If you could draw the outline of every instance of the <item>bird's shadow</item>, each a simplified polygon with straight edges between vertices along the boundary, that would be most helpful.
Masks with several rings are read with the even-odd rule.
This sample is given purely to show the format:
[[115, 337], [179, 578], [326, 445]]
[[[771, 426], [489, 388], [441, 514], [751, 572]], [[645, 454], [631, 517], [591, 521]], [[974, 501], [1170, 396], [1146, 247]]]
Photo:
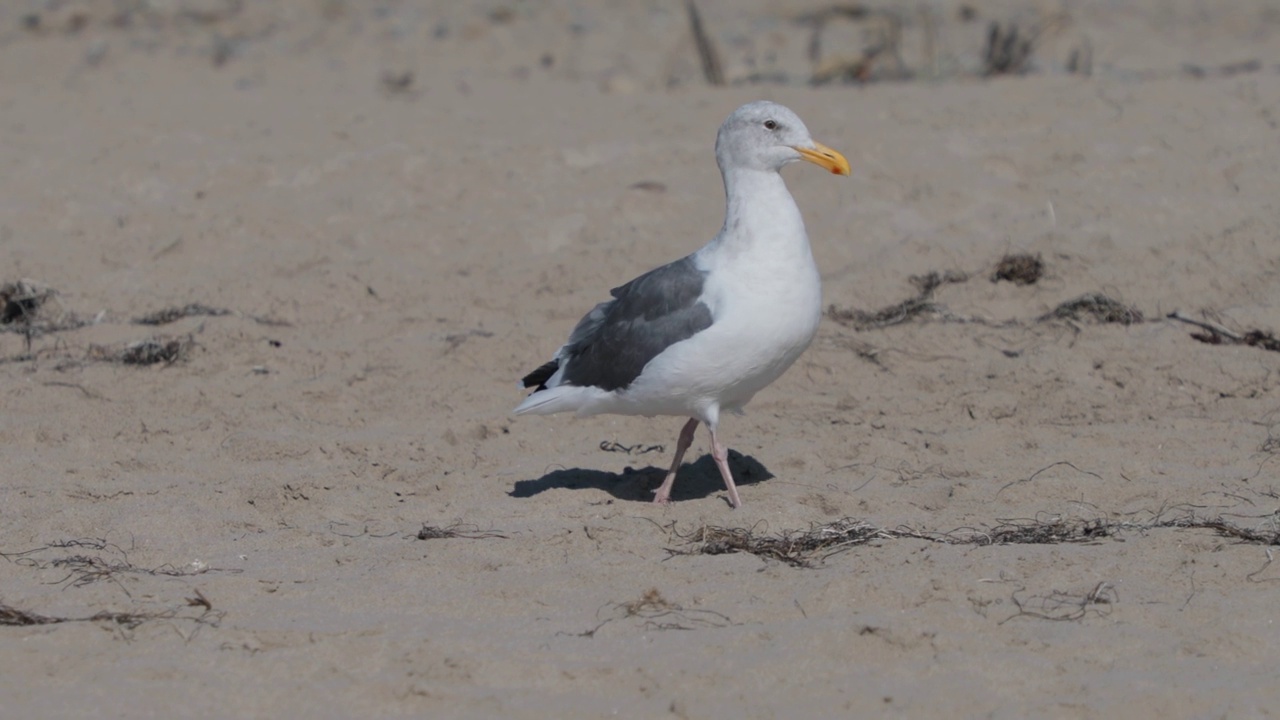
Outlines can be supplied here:
[[[639, 469], [627, 468], [620, 474], [581, 468], [557, 469], [535, 479], [516, 481], [509, 495], [516, 498], [527, 498], [552, 489], [600, 489], [621, 500], [646, 502], [653, 500], [653, 493], [665, 477], [666, 469], [650, 465]], [[677, 501], [707, 497], [725, 490], [723, 481], [712, 457], [708, 454], [691, 463], [684, 463], [678, 471], [671, 499]], [[728, 464], [738, 487], [750, 485], [775, 477], [769, 470], [753, 457], [729, 450]]]

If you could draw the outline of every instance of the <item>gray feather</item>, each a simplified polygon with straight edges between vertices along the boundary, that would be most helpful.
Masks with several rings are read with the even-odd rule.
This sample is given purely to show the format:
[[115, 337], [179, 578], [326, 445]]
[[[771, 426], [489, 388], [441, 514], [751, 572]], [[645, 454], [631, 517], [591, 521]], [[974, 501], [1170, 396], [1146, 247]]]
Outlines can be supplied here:
[[706, 273], [698, 269], [690, 256], [651, 271], [610, 292], [614, 299], [597, 305], [578, 323], [558, 357], [565, 368], [563, 379], [569, 385], [592, 386], [611, 391], [627, 387], [640, 375], [646, 364], [670, 346], [691, 337], [712, 325], [711, 310], [700, 300]]

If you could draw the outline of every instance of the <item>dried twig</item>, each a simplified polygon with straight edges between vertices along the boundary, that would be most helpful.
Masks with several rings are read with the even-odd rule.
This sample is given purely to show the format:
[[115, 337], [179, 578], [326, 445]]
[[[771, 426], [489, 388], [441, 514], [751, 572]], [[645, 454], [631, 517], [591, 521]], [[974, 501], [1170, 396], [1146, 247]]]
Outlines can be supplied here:
[[133, 630], [145, 622], [158, 619], [191, 621], [199, 625], [217, 626], [225, 615], [224, 611], [214, 610], [208, 601], [192, 603], [188, 599], [188, 606], [199, 606], [205, 609], [198, 615], [183, 615], [180, 609], [172, 609], [156, 612], [147, 612], [143, 613], [102, 611], [86, 617], [48, 616], [16, 608], [0, 602], [0, 626], [28, 626], [57, 624], [75, 622], [105, 622], [114, 624], [125, 630]]
[[461, 538], [461, 539], [488, 539], [493, 538], [508, 539], [508, 536], [496, 531], [482, 531], [476, 526], [456, 523], [443, 528], [436, 526], [425, 524], [417, 534], [416, 539], [423, 540]]
[[998, 262], [990, 278], [992, 282], [1005, 281], [1010, 281], [1018, 285], [1028, 285], [1036, 283], [1042, 276], [1044, 271], [1044, 263], [1040, 255], [1022, 254], [1007, 254]]
[[1245, 345], [1275, 352], [1280, 352], [1280, 339], [1270, 332], [1257, 329], [1249, 330], [1243, 334], [1237, 333], [1219, 324], [1190, 318], [1178, 311], [1174, 311], [1167, 316], [1168, 318], [1193, 325], [1205, 329], [1205, 333], [1192, 333], [1191, 337], [1204, 343], [1218, 345], [1224, 344], [1233, 345]]
[[840, 324], [850, 326], [857, 330], [880, 329], [904, 323], [918, 316], [941, 311], [940, 307], [931, 301], [937, 288], [945, 284], [966, 282], [969, 278], [967, 273], [952, 270], [942, 274], [934, 271], [921, 276], [910, 276], [910, 280], [917, 288], [917, 295], [871, 313], [862, 310], [837, 308], [834, 304], [828, 307], [826, 315]]
[[1243, 342], [1244, 338], [1243, 336], [1219, 324], [1203, 320], [1197, 320], [1175, 310], [1167, 315], [1166, 318], [1193, 325], [1207, 331], [1211, 334], [1228, 339], [1235, 343]]
[[150, 325], [157, 326], [171, 323], [186, 317], [199, 316], [224, 316], [232, 314], [231, 310], [209, 306], [201, 303], [191, 303], [184, 306], [174, 306], [150, 313], [133, 319], [133, 324]]
[[1047, 545], [1087, 543], [1132, 532], [1141, 533], [1156, 529], [1211, 529], [1221, 536], [1249, 544], [1280, 546], [1280, 529], [1256, 530], [1240, 527], [1219, 518], [1200, 518], [1190, 515], [1169, 519], [1158, 518], [1146, 523], [1093, 518], [1087, 519], [1048, 515], [1026, 519], [1000, 519], [990, 528], [959, 528], [946, 532], [920, 530], [905, 526], [885, 528], [849, 517], [828, 524], [811, 526], [808, 530], [785, 531], [774, 534], [760, 534], [751, 528], [703, 526], [685, 535], [667, 527], [663, 530], [683, 542], [683, 547], [666, 549], [671, 556], [747, 553], [799, 567], [813, 568], [835, 554], [875, 541], [913, 539], [948, 545], [973, 545], [1040, 544]]
[[686, 5], [691, 31], [699, 56], [704, 76], [708, 83], [713, 86], [723, 86], [725, 82], [723, 71], [718, 52], [705, 30], [702, 19], [694, 0], [686, 0]]
[[1038, 322], [1059, 319], [1081, 320], [1088, 316], [1100, 323], [1115, 323], [1129, 325], [1144, 322], [1144, 317], [1141, 311], [1134, 307], [1123, 304], [1101, 293], [1089, 293], [1060, 304], [1053, 310], [1037, 318]]
[[715, 611], [703, 609], [687, 609], [666, 599], [657, 588], [650, 588], [635, 600], [624, 602], [610, 602], [597, 612], [597, 619], [606, 610], [610, 615], [589, 630], [572, 634], [581, 637], [592, 637], [602, 628], [612, 622], [629, 618], [640, 618], [644, 620], [642, 627], [645, 631], [668, 630], [689, 630], [726, 627], [736, 624], [727, 616]]
[[[1076, 595], [1055, 591], [1046, 596], [1022, 600], [1017, 594], [1025, 589], [1015, 590], [1011, 597], [1013, 603], [1019, 611], [998, 624], [1002, 624], [1018, 617], [1028, 617], [1056, 621], [1078, 621], [1084, 619], [1090, 611], [1100, 616], [1110, 615], [1110, 607], [1119, 601], [1119, 593], [1111, 583], [1103, 581], [1098, 583], [1088, 592], [1082, 595]], [[1030, 600], [1039, 600], [1038, 609], [1029, 609]]]
[[119, 347], [110, 347], [98, 345], [90, 345], [87, 355], [90, 360], [120, 363], [120, 364], [146, 366], [162, 363], [170, 365], [186, 358], [195, 343], [191, 335], [181, 338], [160, 335], [129, 343]]
[[640, 455], [654, 452], [661, 453], [665, 452], [665, 446], [661, 445], [647, 445], [639, 444], [628, 446], [612, 441], [600, 441], [599, 448], [601, 451]]
[[760, 557], [778, 560], [796, 567], [809, 567], [847, 549], [879, 539], [914, 536], [914, 532], [907, 530], [889, 531], [852, 518], [845, 518], [834, 523], [812, 526], [806, 531], [787, 531], [774, 535], [758, 535], [748, 528], [734, 528], [715, 526], [704, 526], [687, 535], [676, 535], [685, 542], [686, 548], [667, 549], [673, 555], [705, 554], [712, 555], [746, 552]]

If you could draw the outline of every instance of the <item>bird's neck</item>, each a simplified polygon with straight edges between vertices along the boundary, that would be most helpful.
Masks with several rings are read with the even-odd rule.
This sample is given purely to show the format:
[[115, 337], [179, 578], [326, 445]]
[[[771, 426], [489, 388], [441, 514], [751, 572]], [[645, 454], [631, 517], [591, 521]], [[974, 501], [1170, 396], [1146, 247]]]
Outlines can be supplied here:
[[720, 237], [721, 241], [737, 245], [731, 250], [739, 252], [766, 249], [773, 251], [809, 253], [808, 240], [800, 213], [780, 174], [775, 171], [734, 169], [724, 174], [726, 201], [725, 221]]

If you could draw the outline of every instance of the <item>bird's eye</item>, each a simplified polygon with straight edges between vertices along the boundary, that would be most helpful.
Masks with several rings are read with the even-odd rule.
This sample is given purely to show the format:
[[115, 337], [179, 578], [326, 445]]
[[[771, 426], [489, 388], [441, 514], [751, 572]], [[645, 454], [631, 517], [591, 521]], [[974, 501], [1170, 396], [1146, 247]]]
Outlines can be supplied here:
[[764, 122], [764, 127], [768, 130], [772, 131], [778, 129], [778, 124], [775, 120], [769, 119]]

